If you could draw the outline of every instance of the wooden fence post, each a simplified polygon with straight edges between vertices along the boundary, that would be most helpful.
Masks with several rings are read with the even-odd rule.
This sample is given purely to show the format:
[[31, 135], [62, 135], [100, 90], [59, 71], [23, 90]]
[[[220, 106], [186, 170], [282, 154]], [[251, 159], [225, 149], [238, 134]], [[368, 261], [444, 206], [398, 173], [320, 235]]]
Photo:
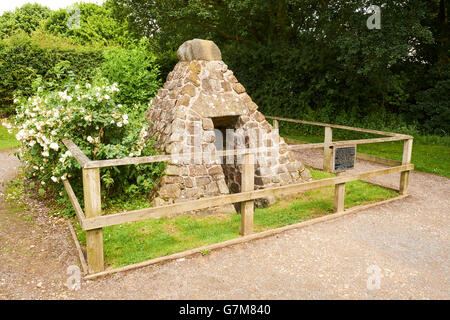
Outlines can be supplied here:
[[[345, 189], [345, 183], [335, 184], [335, 193], [334, 208], [334, 212], [336, 213], [344, 212]], [[335, 175], [338, 176], [344, 174], [343, 172], [340, 172]]]
[[[333, 151], [331, 147], [326, 145], [324, 146], [323, 155], [323, 170], [326, 172], [331, 172], [332, 170], [332, 159]], [[328, 143], [332, 142], [332, 128], [327, 126], [325, 128], [325, 132], [324, 143]]]
[[[254, 190], [254, 153], [246, 153], [244, 156], [244, 162], [242, 166], [241, 183], [241, 192], [250, 191]], [[253, 227], [254, 205], [254, 200], [247, 201], [241, 202], [241, 235], [245, 236], [253, 233]]]
[[275, 129], [279, 129], [279, 124], [278, 120], [275, 120], [274, 118], [273, 123], [273, 128]]
[[[403, 154], [402, 161], [402, 165], [409, 164], [411, 161], [412, 151], [413, 139], [405, 139], [404, 142]], [[400, 184], [399, 191], [400, 195], [404, 195], [407, 194], [407, 193], [409, 182], [410, 171], [404, 171], [402, 172], [401, 173], [400, 180]]]
[[[94, 169], [83, 169], [82, 172], [83, 180], [84, 202], [86, 219], [102, 215], [101, 214], [100, 173], [99, 167]], [[102, 228], [96, 229], [86, 231], [87, 260], [88, 264], [89, 273], [96, 273], [104, 270], [103, 245]]]

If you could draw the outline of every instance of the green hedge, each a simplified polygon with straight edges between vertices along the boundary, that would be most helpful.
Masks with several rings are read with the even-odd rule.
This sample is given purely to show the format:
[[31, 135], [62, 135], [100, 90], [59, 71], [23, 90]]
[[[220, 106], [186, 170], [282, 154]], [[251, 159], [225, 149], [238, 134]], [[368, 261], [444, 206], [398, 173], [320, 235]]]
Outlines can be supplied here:
[[34, 33], [31, 37], [22, 33], [18, 33], [9, 38], [0, 40], [0, 116], [8, 116], [14, 112], [14, 108], [13, 104], [14, 96], [31, 96], [33, 92], [32, 83], [40, 75], [45, 81], [62, 80], [57, 78], [56, 67], [64, 61], [68, 61], [63, 65], [68, 69], [66, 73], [71, 74], [79, 79], [91, 79], [95, 74], [95, 70], [100, 66], [103, 61], [103, 52], [102, 48], [90, 47], [74, 45], [68, 41], [56, 37], [38, 33]]

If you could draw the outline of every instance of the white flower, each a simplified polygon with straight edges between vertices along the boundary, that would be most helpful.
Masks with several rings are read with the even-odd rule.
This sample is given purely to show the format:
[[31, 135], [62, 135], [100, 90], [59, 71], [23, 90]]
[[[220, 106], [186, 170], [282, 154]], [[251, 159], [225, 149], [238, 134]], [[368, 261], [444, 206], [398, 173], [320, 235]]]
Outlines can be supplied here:
[[86, 121], [87, 121], [91, 122], [92, 120], [92, 115], [87, 115], [89, 116], [85, 116], [84, 119]]
[[126, 114], [125, 114], [121, 117], [125, 120], [129, 119], [128, 118], [128, 115]]
[[120, 122], [118, 122], [117, 125], [117, 127], [122, 127], [122, 123]]
[[46, 184], [43, 180], [41, 183], [41, 185], [45, 185]]
[[91, 88], [91, 84], [87, 83], [86, 86], [86, 88]]
[[88, 136], [87, 139], [88, 142], [93, 143], [94, 143], [94, 139], [90, 136]]
[[58, 178], [54, 176], [53, 177], [52, 175], [51, 180], [56, 183], [57, 181], [58, 183]]
[[42, 151], [42, 156], [47, 157], [49, 157], [49, 152], [48, 151], [44, 151], [43, 153]]
[[145, 137], [146, 137], [148, 133], [147, 132], [146, 128], [144, 126], [140, 132], [140, 137], [144, 138]]
[[52, 130], [51, 133], [51, 135], [55, 136], [56, 134], [57, 136], [57, 132], [54, 130]]
[[54, 150], [57, 151], [59, 150], [59, 147], [57, 143], [53, 142], [49, 145], [49, 148]]
[[115, 121], [113, 120], [112, 119], [110, 123], [112, 124], [115, 124]]
[[134, 155], [135, 154], [131, 153], [130, 152], [129, 157], [133, 157]]
[[106, 99], [106, 100], [110, 99], [110, 96], [106, 94], [105, 96], [104, 94], [104, 99]]
[[27, 137], [27, 133], [26, 131], [22, 129], [22, 130], [19, 131], [16, 135], [17, 136], [15, 136], [17, 140], [21, 141], [27, 138], [28, 136]]
[[123, 124], [126, 125], [129, 123], [128, 120], [124, 119], [126, 120], [123, 120]]

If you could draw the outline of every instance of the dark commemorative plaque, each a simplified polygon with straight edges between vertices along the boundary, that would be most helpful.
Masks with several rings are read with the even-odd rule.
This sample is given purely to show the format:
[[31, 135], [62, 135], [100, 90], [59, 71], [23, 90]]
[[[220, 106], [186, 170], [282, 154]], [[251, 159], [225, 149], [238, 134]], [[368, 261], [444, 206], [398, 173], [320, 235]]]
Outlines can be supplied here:
[[334, 167], [333, 167], [335, 172], [348, 170], [354, 168], [355, 159], [356, 153], [356, 146], [344, 146], [342, 147], [335, 147], [334, 150]]

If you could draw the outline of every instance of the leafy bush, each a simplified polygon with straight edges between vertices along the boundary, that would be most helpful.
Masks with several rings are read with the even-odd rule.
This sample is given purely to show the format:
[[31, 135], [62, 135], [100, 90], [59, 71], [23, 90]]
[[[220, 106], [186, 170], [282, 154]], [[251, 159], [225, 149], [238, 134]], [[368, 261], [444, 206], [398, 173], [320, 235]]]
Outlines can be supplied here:
[[[70, 178], [75, 191], [81, 195], [81, 168], [61, 141], [64, 137], [70, 139], [92, 160], [121, 158], [126, 157], [153, 155], [152, 142], [147, 136], [147, 126], [141, 122], [141, 114], [119, 103], [117, 99], [118, 87], [116, 83], [111, 85], [105, 80], [100, 80], [94, 84], [68, 84], [64, 91], [50, 91], [43, 87], [39, 87], [35, 96], [17, 101], [20, 105], [17, 109], [16, 124], [18, 131], [16, 138], [22, 143], [19, 156], [26, 166], [28, 177], [37, 179], [40, 184], [40, 192], [61, 192], [63, 187], [60, 179]], [[106, 168], [101, 170], [102, 192], [103, 196], [132, 196], [138, 194], [150, 195], [164, 169], [164, 164], [151, 164], [146, 165]]]
[[426, 132], [434, 133], [440, 135], [449, 135], [450, 131], [450, 66], [446, 65], [433, 67], [430, 71], [430, 79], [426, 79], [427, 88], [424, 90], [416, 93], [416, 103], [411, 106], [411, 113], [420, 121]]
[[139, 45], [131, 49], [127, 49], [116, 47], [108, 48], [104, 53], [104, 61], [101, 67], [102, 76], [110, 80], [119, 84], [119, 88], [118, 99], [123, 102], [131, 106], [135, 104], [142, 104], [144, 108], [139, 111], [144, 112], [150, 99], [154, 96], [161, 85], [159, 78], [159, 70], [158, 66], [155, 62], [155, 58], [148, 53], [145, 41], [141, 41]]
[[85, 79], [91, 81], [103, 60], [103, 54], [101, 49], [93, 47], [84, 47], [72, 44], [70, 41], [37, 32], [29, 36], [23, 33], [19, 33], [7, 39], [0, 40], [0, 116], [8, 116], [14, 112], [14, 107], [13, 102], [14, 96], [30, 96], [34, 93], [32, 85], [33, 81], [39, 76], [46, 81], [52, 81], [62, 84], [64, 79], [58, 78], [58, 70], [61, 66], [61, 61], [68, 61], [64, 66], [67, 71], [71, 71], [78, 79]]

